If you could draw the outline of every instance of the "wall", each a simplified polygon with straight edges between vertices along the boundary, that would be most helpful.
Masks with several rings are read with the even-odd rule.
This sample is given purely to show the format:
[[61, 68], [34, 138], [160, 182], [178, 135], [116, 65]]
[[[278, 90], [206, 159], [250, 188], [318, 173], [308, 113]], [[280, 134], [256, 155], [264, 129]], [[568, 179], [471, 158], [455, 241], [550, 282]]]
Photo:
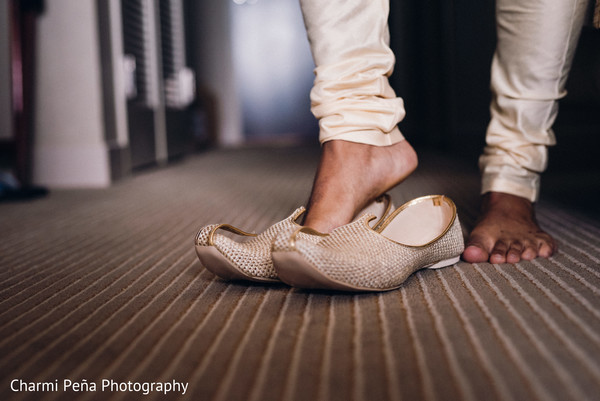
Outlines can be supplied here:
[[390, 11], [391, 46], [396, 55], [396, 66], [391, 82], [398, 95], [404, 98], [407, 115], [400, 125], [403, 134], [415, 145], [470, 153], [475, 156], [480, 152], [489, 116], [489, 104], [490, 100], [489, 79], [491, 60], [495, 44], [494, 2], [474, 2], [459, 0], [444, 2], [429, 0], [392, 0]]
[[581, 169], [586, 170], [597, 169], [598, 148], [600, 147], [600, 64], [600, 30], [589, 27], [584, 27], [576, 52], [570, 76], [567, 82], [567, 96], [559, 101], [559, 111], [557, 119], [553, 127], [556, 135], [557, 145], [550, 149], [549, 164], [549, 169], [563, 172], [572, 169]]
[[242, 106], [244, 133], [248, 141], [272, 141], [280, 138], [305, 139], [317, 144], [318, 132], [318, 123], [310, 111], [310, 92], [314, 79], [314, 66], [298, 0], [236, 0], [232, 9], [232, 38], [235, 74]]
[[[489, 121], [490, 88], [490, 67], [496, 41], [494, 2], [475, 2], [463, 0], [444, 2], [429, 0], [391, 0], [390, 28], [392, 48], [395, 52], [397, 61], [392, 84], [397, 93], [404, 98], [407, 114], [400, 127], [406, 137], [418, 147], [432, 147], [463, 156], [475, 166], [484, 145], [486, 128]], [[563, 168], [574, 163], [589, 164], [595, 156], [595, 150], [600, 142], [600, 108], [600, 31], [586, 27], [583, 31], [567, 86], [569, 94], [560, 101], [560, 112], [554, 128], [557, 135], [558, 146], [551, 148], [551, 167]], [[585, 149], [590, 149], [585, 158], [581, 155]], [[576, 151], [579, 157], [572, 158]]]
[[100, 187], [109, 185], [110, 179], [108, 153], [104, 138], [99, 43], [95, 0], [53, 0], [46, 2], [44, 14], [39, 18], [37, 42], [36, 93], [36, 106], [35, 125], [36, 139], [34, 147], [34, 179], [36, 183], [52, 187]]
[[130, 157], [128, 123], [124, 68], [123, 31], [122, 27], [121, 0], [97, 0], [100, 41], [100, 50], [102, 65], [102, 80], [104, 96], [104, 110], [105, 138], [111, 157], [111, 172], [113, 178], [119, 178], [129, 173], [131, 169]]
[[9, 32], [8, 1], [0, 1], [0, 140], [12, 138], [11, 92], [11, 78], [10, 61]]
[[232, 38], [230, 14], [230, 9], [233, 5], [233, 0], [205, 0], [199, 1], [189, 0], [188, 5], [192, 18], [190, 30], [193, 38], [190, 47], [190, 56], [193, 68], [196, 72], [196, 78], [200, 89], [198, 95], [205, 98], [214, 99], [215, 120], [217, 141], [221, 145], [229, 146], [243, 144], [242, 121], [242, 115], [239, 95], [235, 79], [232, 50]]

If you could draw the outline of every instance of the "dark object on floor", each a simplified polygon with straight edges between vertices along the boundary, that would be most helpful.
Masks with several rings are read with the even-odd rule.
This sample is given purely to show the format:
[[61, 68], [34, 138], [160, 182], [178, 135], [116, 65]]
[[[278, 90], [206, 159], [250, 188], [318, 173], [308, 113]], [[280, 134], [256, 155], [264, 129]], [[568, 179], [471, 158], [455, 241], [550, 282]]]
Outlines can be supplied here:
[[30, 200], [42, 197], [48, 195], [48, 190], [43, 187], [31, 185], [26, 186], [22, 186], [12, 174], [8, 173], [0, 173], [0, 202], [9, 201], [17, 201]]

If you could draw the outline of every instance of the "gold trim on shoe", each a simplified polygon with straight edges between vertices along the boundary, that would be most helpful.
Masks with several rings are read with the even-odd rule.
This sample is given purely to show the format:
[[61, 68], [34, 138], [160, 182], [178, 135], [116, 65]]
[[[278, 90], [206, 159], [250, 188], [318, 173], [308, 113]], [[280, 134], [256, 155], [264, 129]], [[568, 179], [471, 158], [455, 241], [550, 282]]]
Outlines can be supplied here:
[[208, 241], [207, 241], [209, 246], [214, 246], [214, 235], [217, 230], [221, 229], [238, 235], [252, 237], [256, 237], [258, 234], [246, 232], [236, 227], [232, 226], [228, 224], [219, 224], [213, 228], [210, 232], [208, 236]]
[[393, 202], [392, 204], [391, 196], [387, 193], [386, 193], [376, 198], [376, 200], [374, 201], [378, 202], [387, 201], [387, 205], [386, 208], [377, 222], [373, 228], [377, 229], [379, 225], [381, 225], [386, 217], [387, 216], [388, 216], [391, 211], [393, 207]]
[[[397, 215], [408, 208], [424, 201], [431, 200], [435, 206], [442, 207], [442, 202], [446, 202], [452, 209], [452, 216], [445, 230], [439, 235], [437, 237], [426, 243], [421, 245], [411, 245], [395, 241], [391, 238], [387, 238], [391, 241], [400, 245], [415, 248], [425, 247], [437, 241], [445, 235], [449, 231], [457, 217], [457, 209], [455, 203], [449, 198], [443, 195], [429, 195], [414, 199], [404, 204], [388, 216], [373, 230], [379, 233], [383, 232], [388, 225], [392, 222]], [[371, 229], [367, 221], [366, 223], [368, 228]]]

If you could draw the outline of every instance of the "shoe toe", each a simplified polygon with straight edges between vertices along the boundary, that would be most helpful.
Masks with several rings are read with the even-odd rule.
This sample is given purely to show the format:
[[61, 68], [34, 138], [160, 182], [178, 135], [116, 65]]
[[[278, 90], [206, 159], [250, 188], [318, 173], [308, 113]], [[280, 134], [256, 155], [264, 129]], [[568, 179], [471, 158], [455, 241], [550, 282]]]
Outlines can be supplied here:
[[195, 240], [195, 244], [197, 247], [200, 246], [210, 246], [209, 241], [210, 234], [220, 225], [218, 224], [212, 224], [204, 227], [200, 229], [196, 235]]

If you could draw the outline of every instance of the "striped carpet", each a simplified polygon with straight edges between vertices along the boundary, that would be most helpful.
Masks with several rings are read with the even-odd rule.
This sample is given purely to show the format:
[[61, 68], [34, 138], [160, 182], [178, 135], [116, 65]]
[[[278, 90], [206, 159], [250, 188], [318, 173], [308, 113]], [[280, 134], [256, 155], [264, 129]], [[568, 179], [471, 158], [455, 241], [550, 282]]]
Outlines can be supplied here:
[[[459, 263], [456, 267], [415, 273], [400, 290], [379, 294], [348, 294], [295, 290], [283, 285], [264, 285], [224, 282], [205, 270], [195, 257], [192, 237], [201, 225], [224, 221], [251, 230], [262, 230], [305, 202], [318, 156], [318, 150], [277, 148], [208, 152], [167, 168], [144, 172], [104, 190], [55, 191], [47, 198], [29, 203], [0, 204], [0, 400], [441, 400], [600, 400], [600, 227], [582, 213], [548, 202], [540, 205], [538, 217], [542, 226], [559, 240], [560, 251], [552, 259], [501, 265]], [[397, 205], [424, 194], [445, 193], [456, 201], [465, 230], [472, 226], [476, 217], [478, 180], [476, 172], [438, 156], [422, 156], [419, 170], [392, 194]], [[79, 391], [65, 387], [65, 379], [80, 385]], [[143, 384], [156, 386], [144, 396]], [[173, 382], [188, 384], [185, 390], [173, 386]], [[46, 383], [45, 391], [28, 391]], [[103, 379], [114, 385], [102, 389]]]

